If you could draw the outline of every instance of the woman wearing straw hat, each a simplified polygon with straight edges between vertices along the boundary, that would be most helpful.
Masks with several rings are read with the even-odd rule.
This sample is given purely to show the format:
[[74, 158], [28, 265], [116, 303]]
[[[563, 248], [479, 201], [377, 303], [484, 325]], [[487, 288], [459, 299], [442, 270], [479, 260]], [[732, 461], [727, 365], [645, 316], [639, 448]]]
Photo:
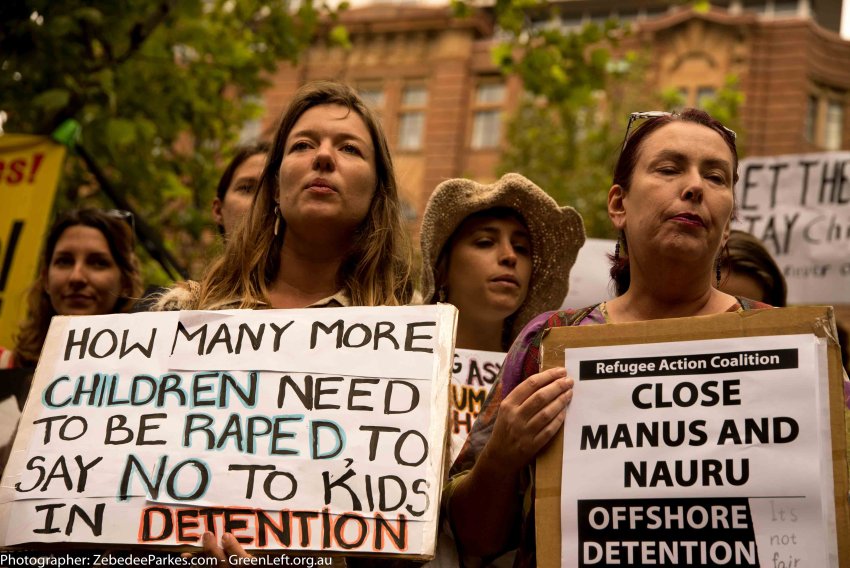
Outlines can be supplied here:
[[[567, 293], [570, 270], [585, 239], [582, 218], [572, 207], [558, 207], [554, 199], [525, 177], [511, 173], [492, 184], [485, 185], [466, 179], [451, 179], [440, 184], [432, 194], [424, 213], [421, 234], [423, 266], [422, 285], [425, 303], [448, 302], [459, 309], [456, 348], [468, 358], [501, 362], [507, 349], [527, 322], [540, 312], [557, 308]], [[458, 401], [483, 400], [490, 387], [483, 381], [471, 387], [456, 369], [454, 380], [452, 401], [451, 458], [459, 453], [475, 415], [473, 405]], [[441, 534], [436, 559], [430, 566], [458, 566], [454, 543], [445, 534]]]
[[569, 272], [585, 239], [582, 218], [572, 207], [559, 207], [553, 198], [523, 176], [511, 172], [493, 184], [485, 185], [466, 179], [452, 179], [439, 184], [429, 200], [423, 218], [421, 233], [423, 264], [422, 288], [424, 303], [449, 302], [459, 308], [456, 348], [505, 352], [524, 325], [537, 314], [558, 307], [567, 293]]

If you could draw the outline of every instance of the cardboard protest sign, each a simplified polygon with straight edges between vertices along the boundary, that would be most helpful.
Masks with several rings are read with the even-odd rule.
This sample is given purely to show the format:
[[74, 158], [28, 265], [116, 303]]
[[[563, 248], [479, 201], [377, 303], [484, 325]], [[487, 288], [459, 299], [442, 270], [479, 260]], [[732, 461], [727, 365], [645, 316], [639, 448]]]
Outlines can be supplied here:
[[801, 304], [850, 304], [850, 152], [821, 153], [748, 158], [742, 161], [740, 167], [741, 175], [736, 190], [739, 213], [732, 227], [749, 232], [761, 240], [780, 266], [788, 285], [788, 302]]
[[443, 305], [419, 307], [149, 313], [57, 318], [53, 320], [0, 491], [0, 540], [1, 544], [79, 542], [115, 545], [199, 546], [203, 531], [232, 532], [247, 549], [273, 549], [431, 557], [436, 536], [448, 410], [448, 392], [456, 308]]
[[7, 133], [0, 137], [0, 202], [3, 206], [0, 210], [0, 345], [10, 347], [13, 343], [12, 335], [25, 315], [25, 294], [35, 276], [39, 252], [46, 229], [65, 153], [65, 147], [51, 141], [48, 137]]
[[450, 458], [452, 462], [456, 459], [467, 438], [487, 396], [496, 380], [506, 354], [501, 352], [455, 349], [452, 371], [451, 398], [451, 437]]
[[544, 341], [544, 368], [565, 364], [577, 384], [562, 433], [537, 463], [537, 545], [539, 566], [605, 567], [610, 566], [847, 566], [850, 558], [846, 454], [841, 373], [831, 308], [788, 308], [626, 324], [554, 329]]

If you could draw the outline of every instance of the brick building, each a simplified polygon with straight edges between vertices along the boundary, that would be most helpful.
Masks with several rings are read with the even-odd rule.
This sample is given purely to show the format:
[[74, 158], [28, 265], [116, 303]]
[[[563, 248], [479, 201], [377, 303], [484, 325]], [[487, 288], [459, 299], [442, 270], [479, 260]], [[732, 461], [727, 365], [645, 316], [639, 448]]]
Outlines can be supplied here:
[[[465, 176], [483, 180], [494, 179], [503, 139], [505, 118], [521, 97], [521, 86], [515, 77], [502, 78], [489, 53], [497, 35], [491, 15], [484, 8], [468, 19], [454, 19], [448, 6], [405, 4], [371, 4], [347, 10], [341, 18], [349, 31], [353, 48], [347, 51], [318, 41], [303, 55], [298, 65], [282, 64], [263, 100], [267, 111], [258, 129], [269, 130], [298, 86], [312, 79], [333, 78], [352, 83], [381, 115], [392, 148], [408, 216], [415, 224], [433, 188], [445, 178]], [[689, 105], [698, 105], [722, 86], [727, 75], [736, 74], [745, 97], [742, 113], [748, 155], [766, 155], [850, 148], [850, 42], [839, 38], [840, 0], [715, 0], [705, 13], [652, 0], [561, 0], [556, 22], [548, 13], [537, 24], [572, 29], [588, 21], [603, 21], [611, 17], [631, 23], [635, 32], [626, 42], [647, 54], [652, 63], [648, 89], [678, 89]]]

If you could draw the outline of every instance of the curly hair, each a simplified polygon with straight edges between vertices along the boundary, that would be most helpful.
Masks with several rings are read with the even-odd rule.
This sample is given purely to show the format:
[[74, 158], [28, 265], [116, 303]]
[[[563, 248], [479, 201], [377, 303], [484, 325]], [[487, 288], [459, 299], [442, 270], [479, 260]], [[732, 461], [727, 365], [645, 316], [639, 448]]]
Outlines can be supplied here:
[[128, 293], [118, 299], [113, 309], [113, 313], [128, 312], [135, 301], [142, 294], [142, 285], [139, 261], [134, 251], [135, 236], [131, 227], [124, 219], [112, 213], [92, 208], [83, 208], [69, 211], [61, 215], [55, 220], [48, 233], [44, 250], [40, 258], [38, 275], [29, 290], [27, 298], [28, 312], [15, 337], [15, 349], [16, 364], [20, 366], [34, 366], [37, 362], [53, 316], [58, 315], [51, 302], [46, 290], [48, 268], [59, 240], [66, 229], [76, 226], [86, 226], [99, 230], [104, 236], [108, 244], [111, 254], [121, 273], [122, 286]]
[[777, 307], [785, 307], [787, 300], [787, 285], [781, 270], [761, 241], [751, 234], [738, 230], [732, 230], [727, 241], [723, 261], [723, 266], [728, 272], [748, 276], [758, 283], [765, 295], [761, 298], [752, 298]]

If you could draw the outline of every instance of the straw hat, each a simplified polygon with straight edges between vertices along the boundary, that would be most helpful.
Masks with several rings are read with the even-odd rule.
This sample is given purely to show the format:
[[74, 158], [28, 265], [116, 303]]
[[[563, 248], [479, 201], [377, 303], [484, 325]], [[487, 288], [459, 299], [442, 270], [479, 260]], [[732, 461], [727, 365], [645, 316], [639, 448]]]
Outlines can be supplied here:
[[558, 308], [567, 294], [569, 283], [569, 274], [579, 250], [586, 240], [582, 218], [572, 207], [559, 207], [556, 201], [527, 178], [515, 173], [508, 173], [497, 182], [487, 185], [466, 179], [450, 179], [437, 186], [427, 203], [421, 228], [421, 245], [423, 258], [422, 291], [424, 303], [432, 303], [435, 293], [435, 268], [443, 248], [451, 236], [467, 217], [475, 213], [495, 208], [508, 208], [516, 211], [524, 221], [530, 233], [532, 249], [532, 270], [530, 286], [526, 299], [516, 313], [510, 337], [514, 338], [530, 319], [542, 312]]

